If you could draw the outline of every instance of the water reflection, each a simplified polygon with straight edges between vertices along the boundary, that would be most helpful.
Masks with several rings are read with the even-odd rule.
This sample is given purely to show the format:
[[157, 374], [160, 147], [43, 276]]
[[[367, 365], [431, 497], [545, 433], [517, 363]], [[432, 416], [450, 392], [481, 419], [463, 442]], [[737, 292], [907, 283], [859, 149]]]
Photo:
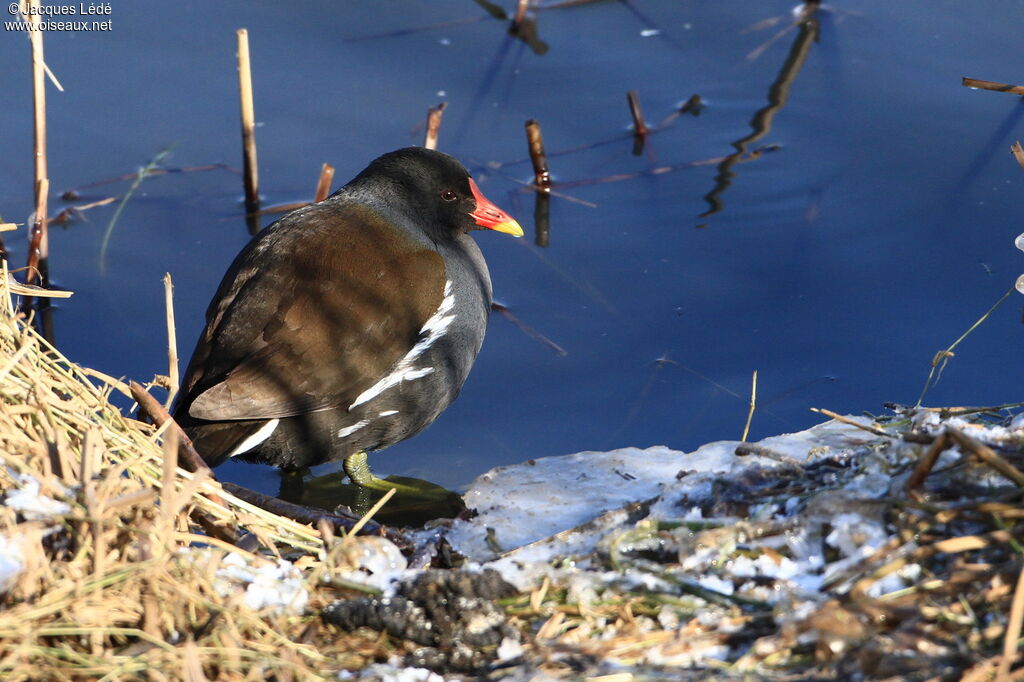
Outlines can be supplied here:
[[750, 122], [751, 133], [732, 143], [736, 151], [723, 159], [719, 164], [714, 187], [704, 198], [710, 208], [698, 216], [704, 218], [720, 212], [724, 207], [723, 194], [730, 186], [737, 174], [732, 170], [737, 164], [759, 158], [760, 154], [745, 155], [749, 146], [765, 137], [771, 131], [773, 118], [785, 105], [792, 85], [804, 64], [810, 51], [811, 44], [818, 40], [820, 28], [818, 20], [814, 14], [817, 4], [810, 5], [804, 19], [800, 21], [798, 34], [776, 79], [771, 85], [768, 95], [769, 104], [757, 111]]
[[[306, 506], [332, 511], [341, 506], [347, 507], [358, 516], [364, 514], [386, 493], [345, 482], [347, 478], [343, 470], [315, 476], [308, 468], [297, 472], [281, 472], [279, 498], [286, 501]], [[375, 520], [386, 525], [407, 526], [421, 526], [428, 521], [437, 518], [453, 518], [464, 512], [466, 508], [460, 495], [428, 481], [405, 476], [389, 476], [386, 480], [416, 489], [418, 494], [398, 492], [375, 515]]]

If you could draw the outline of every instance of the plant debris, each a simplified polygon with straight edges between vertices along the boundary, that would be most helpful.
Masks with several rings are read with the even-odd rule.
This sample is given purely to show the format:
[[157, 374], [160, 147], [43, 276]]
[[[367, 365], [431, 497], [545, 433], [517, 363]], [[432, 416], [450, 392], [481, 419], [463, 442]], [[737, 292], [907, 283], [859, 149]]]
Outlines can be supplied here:
[[487, 472], [464, 498], [479, 514], [411, 534], [413, 544], [402, 549], [385, 537], [336, 534], [332, 523], [306, 525], [269, 513], [233, 495], [206, 471], [190, 473], [178, 467], [176, 438], [122, 414], [107, 399], [125, 384], [69, 362], [35, 332], [2, 289], [0, 312], [0, 677], [13, 680], [176, 679], [486, 679], [581, 678], [615, 674], [616, 679], [780, 678], [785, 679], [1018, 679], [1024, 676], [1019, 653], [1024, 612], [1024, 417], [1001, 408], [912, 408], [896, 406], [887, 418], [839, 417], [802, 432], [749, 443], [719, 442], [685, 454], [662, 446], [544, 458]]

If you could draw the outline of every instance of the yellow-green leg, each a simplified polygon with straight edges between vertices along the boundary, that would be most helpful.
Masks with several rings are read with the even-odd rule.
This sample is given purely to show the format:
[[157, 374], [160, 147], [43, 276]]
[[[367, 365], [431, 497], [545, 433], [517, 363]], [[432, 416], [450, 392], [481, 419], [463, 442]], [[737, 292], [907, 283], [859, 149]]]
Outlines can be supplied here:
[[384, 491], [395, 488], [399, 492], [419, 493], [418, 489], [412, 486], [386, 481], [375, 476], [371, 471], [368, 464], [368, 454], [364, 451], [360, 451], [347, 457], [343, 461], [343, 469], [353, 483], [359, 486], [373, 490]]

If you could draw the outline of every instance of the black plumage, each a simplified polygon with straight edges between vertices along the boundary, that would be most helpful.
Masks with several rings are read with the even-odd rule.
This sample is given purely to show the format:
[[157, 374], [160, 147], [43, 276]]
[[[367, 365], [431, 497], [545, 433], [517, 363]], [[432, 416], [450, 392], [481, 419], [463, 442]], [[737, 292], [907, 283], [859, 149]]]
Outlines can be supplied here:
[[432, 422], [456, 397], [482, 345], [491, 299], [491, 283], [483, 256], [467, 232], [484, 227], [521, 236], [517, 223], [484, 197], [464, 167], [451, 156], [421, 148], [406, 148], [379, 157], [347, 185], [323, 201], [287, 214], [253, 238], [230, 266], [206, 313], [206, 325], [187, 369], [174, 414], [203, 457], [213, 466], [236, 454], [292, 469], [347, 457], [361, 451], [378, 450], [416, 434]]

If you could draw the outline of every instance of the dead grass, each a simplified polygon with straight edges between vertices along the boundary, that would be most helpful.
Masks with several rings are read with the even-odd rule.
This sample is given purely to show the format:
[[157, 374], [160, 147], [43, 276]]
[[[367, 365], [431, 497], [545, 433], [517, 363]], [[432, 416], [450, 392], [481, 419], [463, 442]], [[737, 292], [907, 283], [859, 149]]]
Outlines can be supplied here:
[[[218, 571], [230, 551], [241, 555], [254, 565], [272, 562], [266, 556], [286, 556], [302, 567], [310, 597], [308, 614], [341, 595], [320, 585], [322, 546], [320, 531], [270, 514], [233, 497], [207, 476], [165, 467], [160, 435], [150, 426], [123, 416], [107, 399], [121, 384], [81, 370], [48, 345], [14, 309], [8, 288], [0, 282], [0, 493], [5, 499], [0, 511], [0, 579], [0, 678], [6, 680], [239, 679], [320, 679], [387, 654], [376, 637], [347, 636], [321, 624], [318, 616], [281, 614], [271, 607], [258, 611], [246, 606], [244, 589], [224, 590]], [[204, 529], [220, 526], [249, 531], [263, 549], [250, 553], [209, 536]], [[26, 497], [51, 508], [35, 512], [17, 501]]]

